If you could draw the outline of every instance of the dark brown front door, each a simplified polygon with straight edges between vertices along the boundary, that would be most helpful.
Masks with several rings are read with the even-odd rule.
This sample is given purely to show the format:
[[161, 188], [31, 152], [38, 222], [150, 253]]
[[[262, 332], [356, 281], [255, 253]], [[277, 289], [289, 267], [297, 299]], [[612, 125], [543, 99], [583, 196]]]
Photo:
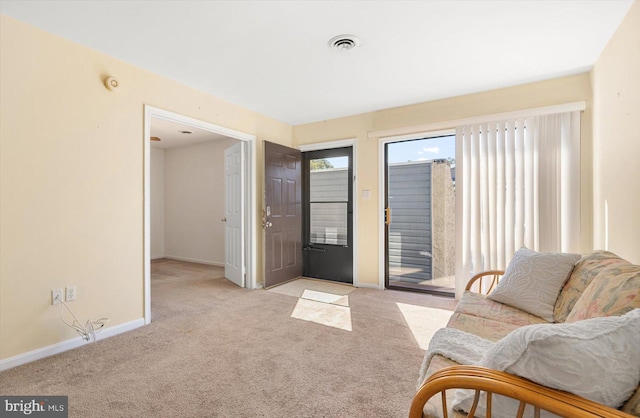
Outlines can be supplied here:
[[265, 287], [270, 287], [296, 278], [302, 275], [303, 271], [302, 246], [302, 223], [301, 202], [302, 198], [301, 189], [302, 184], [301, 151], [265, 141], [265, 198], [264, 217], [265, 239]]

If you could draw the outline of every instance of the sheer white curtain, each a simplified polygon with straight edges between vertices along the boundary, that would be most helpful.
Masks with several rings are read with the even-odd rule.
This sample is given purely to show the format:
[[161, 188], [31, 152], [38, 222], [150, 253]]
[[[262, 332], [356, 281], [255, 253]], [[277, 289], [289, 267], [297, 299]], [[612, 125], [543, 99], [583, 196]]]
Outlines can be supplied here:
[[580, 235], [580, 111], [480, 123], [458, 127], [456, 133], [456, 206], [457, 243], [456, 248], [456, 293], [460, 295], [465, 284], [472, 275], [484, 270], [504, 269], [517, 249], [523, 246], [540, 251], [577, 251]]

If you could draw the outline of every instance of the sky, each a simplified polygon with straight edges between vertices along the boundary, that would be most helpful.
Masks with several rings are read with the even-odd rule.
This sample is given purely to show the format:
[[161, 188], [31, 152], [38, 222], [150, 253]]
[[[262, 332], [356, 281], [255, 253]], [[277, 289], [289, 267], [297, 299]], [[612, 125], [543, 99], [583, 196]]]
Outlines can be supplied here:
[[388, 144], [388, 162], [391, 163], [426, 160], [455, 158], [455, 135], [424, 139], [407, 141], [392, 143]]

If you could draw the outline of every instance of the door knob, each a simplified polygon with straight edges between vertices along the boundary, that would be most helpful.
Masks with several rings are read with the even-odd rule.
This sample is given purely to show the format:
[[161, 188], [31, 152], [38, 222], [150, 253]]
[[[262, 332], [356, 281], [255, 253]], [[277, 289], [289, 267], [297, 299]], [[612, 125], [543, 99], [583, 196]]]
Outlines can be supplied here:
[[228, 218], [224, 217], [220, 219], [222, 222], [227, 222], [227, 219]]
[[263, 221], [263, 228], [266, 229], [272, 227], [273, 223], [269, 221], [265, 221], [264, 223]]

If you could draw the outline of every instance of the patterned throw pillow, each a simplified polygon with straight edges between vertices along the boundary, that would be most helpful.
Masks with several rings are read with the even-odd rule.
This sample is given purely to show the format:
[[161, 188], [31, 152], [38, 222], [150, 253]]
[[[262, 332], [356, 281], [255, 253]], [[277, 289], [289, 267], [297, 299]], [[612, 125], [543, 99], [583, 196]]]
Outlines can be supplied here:
[[562, 287], [573, 269], [576, 262], [582, 257], [578, 254], [558, 253], [540, 253], [523, 247], [517, 251], [509, 264], [501, 281], [488, 298], [520, 309], [542, 318], [550, 322], [554, 321], [553, 314], [554, 306]]
[[628, 264], [630, 263], [611, 252], [602, 250], [597, 250], [586, 254], [576, 264], [569, 278], [563, 287], [555, 304], [554, 311], [554, 318], [555, 322], [564, 322], [577, 301], [591, 282], [598, 274], [603, 269], [616, 264]]
[[574, 322], [586, 319], [607, 316], [618, 316], [623, 315], [635, 308], [640, 308], [640, 266], [631, 264], [618, 264], [602, 270], [593, 280], [575, 304], [565, 322]]

